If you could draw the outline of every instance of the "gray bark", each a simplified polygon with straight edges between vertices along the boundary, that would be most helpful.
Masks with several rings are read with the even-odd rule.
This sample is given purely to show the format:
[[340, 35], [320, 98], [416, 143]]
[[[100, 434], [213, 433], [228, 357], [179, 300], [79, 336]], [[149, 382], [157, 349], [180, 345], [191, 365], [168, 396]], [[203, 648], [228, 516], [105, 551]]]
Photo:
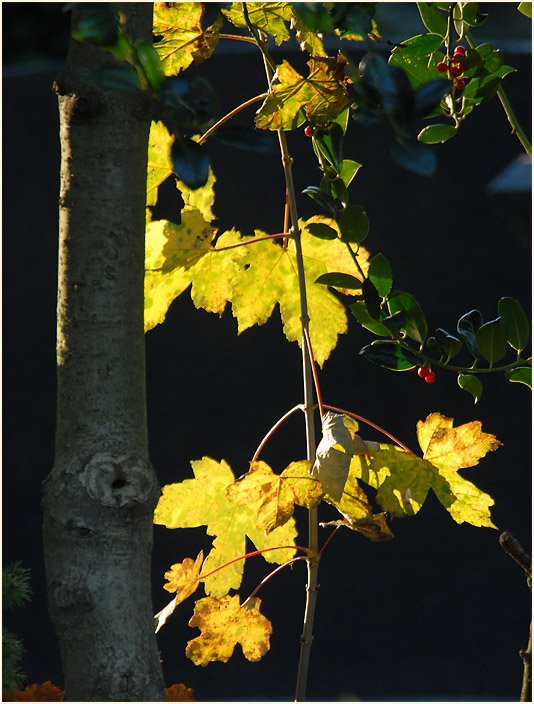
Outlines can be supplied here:
[[[141, 94], [97, 90], [86, 81], [87, 75], [100, 65], [114, 62], [113, 56], [94, 46], [72, 40], [66, 65], [55, 84], [59, 102], [62, 161], [60, 182], [57, 351], [57, 375], [58, 381], [56, 451], [53, 469], [44, 484], [43, 530], [49, 609], [60, 645], [68, 701], [156, 701], [164, 699], [164, 686], [155, 638], [150, 582], [153, 512], [160, 490], [148, 457], [146, 423], [143, 306], [146, 159], [150, 119], [149, 104]], [[152, 3], [125, 3], [119, 6], [127, 18], [127, 31], [132, 38], [152, 39]], [[86, 11], [82, 3], [73, 10], [73, 24]]]

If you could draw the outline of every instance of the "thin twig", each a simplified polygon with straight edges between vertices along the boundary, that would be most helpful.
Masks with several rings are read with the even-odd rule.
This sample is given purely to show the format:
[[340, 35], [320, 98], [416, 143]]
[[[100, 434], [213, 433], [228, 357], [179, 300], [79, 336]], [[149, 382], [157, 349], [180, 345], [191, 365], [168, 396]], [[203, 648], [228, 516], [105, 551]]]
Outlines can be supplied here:
[[268, 94], [265, 92], [246, 101], [232, 110], [224, 116], [204, 133], [198, 141], [198, 144], [203, 144], [213, 132], [217, 130], [220, 126], [244, 109], [257, 102], [266, 98]]
[[222, 251], [254, 243], [269, 239], [284, 238], [291, 237], [290, 233], [284, 232], [275, 234], [263, 236], [261, 237], [248, 239], [234, 244], [221, 247], [215, 247], [209, 250], [210, 252], [217, 251]]
[[272, 572], [267, 575], [253, 591], [249, 596], [241, 605], [242, 608], [250, 601], [266, 582], [270, 580], [273, 576], [284, 568], [293, 563], [297, 561], [306, 560], [305, 556], [299, 556], [288, 561], [274, 569]]
[[295, 406], [277, 421], [265, 436], [258, 447], [251, 461], [256, 461], [263, 448], [267, 442], [274, 433], [283, 423], [288, 418], [292, 415], [295, 411], [300, 410], [304, 411], [303, 403]]
[[308, 352], [310, 357], [313, 376], [321, 420], [323, 419], [324, 413], [324, 409], [322, 400], [322, 396], [319, 384], [315, 361], [313, 353], [313, 349], [311, 343], [308, 326], [304, 321], [302, 321], [304, 334], [308, 348]]

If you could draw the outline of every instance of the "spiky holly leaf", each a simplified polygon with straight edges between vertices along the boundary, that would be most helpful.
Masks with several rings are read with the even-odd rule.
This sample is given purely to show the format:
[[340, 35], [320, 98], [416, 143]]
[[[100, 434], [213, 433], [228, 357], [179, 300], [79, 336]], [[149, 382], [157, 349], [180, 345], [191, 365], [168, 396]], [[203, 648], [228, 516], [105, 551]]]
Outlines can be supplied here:
[[[268, 562], [281, 563], [292, 558], [296, 552], [292, 547], [297, 533], [293, 518], [267, 535], [256, 526], [257, 515], [262, 503], [261, 499], [244, 506], [238, 505], [227, 499], [226, 490], [234, 481], [234, 475], [229, 465], [223, 460], [219, 463], [208, 457], [191, 462], [195, 478], [164, 486], [154, 516], [154, 522], [170, 528], [190, 528], [205, 525], [209, 535], [215, 536], [212, 548], [203, 565], [203, 574], [207, 573], [245, 554], [247, 535], [258, 549], [279, 548], [263, 554]], [[218, 571], [204, 580], [206, 593], [216, 596], [224, 596], [231, 589], [239, 589], [243, 572], [243, 561], [239, 560]]]
[[277, 68], [272, 90], [257, 113], [256, 124], [260, 129], [281, 130], [289, 130], [297, 128], [307, 119], [316, 124], [326, 124], [333, 121], [351, 102], [338, 76], [338, 66], [336, 62], [332, 67], [328, 61], [318, 58], [309, 60], [309, 77], [303, 77], [285, 60]]
[[162, 36], [161, 40], [154, 44], [162, 63], [165, 74], [171, 76], [186, 68], [193, 62], [198, 63], [209, 58], [218, 40], [218, 34], [215, 27], [206, 30], [202, 30], [202, 20], [204, 12], [203, 3], [195, 2], [179, 2], [170, 4], [163, 2], [154, 3], [153, 32], [155, 36]]
[[429, 489], [433, 490], [439, 500], [457, 523], [467, 522], [475, 526], [495, 527], [490, 517], [490, 508], [494, 503], [492, 498], [457, 473], [459, 469], [475, 466], [488, 452], [496, 450], [501, 443], [492, 435], [482, 432], [480, 422], [474, 421], [454, 428], [452, 419], [433, 413], [417, 424], [418, 440], [423, 453], [423, 459], [394, 446], [382, 445], [374, 452], [366, 467], [360, 456], [354, 464], [356, 475], [366, 483], [377, 489], [376, 499], [383, 509], [393, 516], [401, 517], [416, 514], [426, 499]]
[[206, 666], [209, 662], [218, 661], [227, 662], [232, 655], [236, 644], [240, 644], [244, 655], [249, 661], [256, 662], [270, 649], [271, 622], [259, 611], [261, 600], [254, 597], [241, 606], [239, 595], [221, 597], [221, 599], [207, 597], [196, 602], [194, 614], [188, 625], [192, 627], [197, 627], [202, 631], [200, 636], [188, 642], [185, 654], [197, 665]]
[[260, 501], [260, 507], [257, 518], [257, 528], [268, 533], [277, 527], [283, 525], [292, 517], [295, 504], [309, 508], [316, 506], [321, 500], [323, 496], [322, 488], [319, 482], [308, 473], [311, 462], [304, 460], [292, 463], [279, 475], [275, 474], [266, 462], [259, 461], [251, 462], [249, 472], [236, 480], [227, 490], [227, 497], [236, 504], [243, 505]]
[[[274, 37], [277, 45], [280, 45], [283, 41], [291, 39], [286, 23], [292, 19], [293, 15], [290, 3], [284, 2], [256, 2], [254, 3], [247, 3], [247, 12], [249, 21], [251, 25], [265, 34]], [[230, 8], [222, 10], [223, 14], [237, 27], [246, 28], [247, 24], [243, 10], [243, 3], [239, 2], [234, 2]]]

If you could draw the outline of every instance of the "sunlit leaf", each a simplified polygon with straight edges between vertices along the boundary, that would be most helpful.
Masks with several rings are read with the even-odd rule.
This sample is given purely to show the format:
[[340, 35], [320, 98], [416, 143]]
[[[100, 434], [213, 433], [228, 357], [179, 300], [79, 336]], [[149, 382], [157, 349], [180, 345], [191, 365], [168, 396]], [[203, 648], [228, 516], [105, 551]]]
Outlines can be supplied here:
[[382, 297], [387, 296], [391, 289], [392, 281], [392, 274], [391, 267], [387, 259], [380, 252], [371, 259], [368, 274], [369, 278], [375, 287], [378, 293]]
[[444, 124], [434, 124], [424, 128], [418, 135], [418, 140], [425, 143], [429, 144], [442, 143], [455, 136], [458, 131], [456, 126]]
[[13, 696], [13, 700], [22, 702], [25, 701], [41, 702], [52, 701], [63, 701], [65, 696], [65, 692], [51, 683], [50, 680], [40, 684], [33, 684], [26, 686], [24, 690], [16, 689]]
[[475, 404], [479, 401], [482, 395], [483, 389], [482, 383], [478, 377], [474, 375], [470, 374], [459, 374], [457, 380], [460, 387], [465, 390], [469, 392], [473, 395]]
[[201, 635], [187, 643], [186, 654], [196, 665], [206, 666], [210, 662], [218, 661], [226, 662], [230, 659], [236, 645], [240, 644], [245, 658], [252, 662], [258, 661], [270, 649], [271, 622], [258, 611], [262, 600], [254, 597], [241, 606], [239, 595], [221, 597], [206, 597], [196, 602], [194, 614], [188, 626], [200, 628]]
[[[290, 519], [282, 526], [273, 530], [267, 535], [257, 528], [257, 516], [262, 499], [244, 506], [238, 505], [228, 499], [225, 491], [234, 481], [234, 476], [229, 466], [223, 459], [220, 463], [206, 457], [201, 460], [191, 462], [195, 478], [164, 486], [154, 516], [154, 523], [171, 528], [188, 528], [206, 526], [207, 533], [215, 537], [212, 548], [202, 567], [204, 575], [246, 553], [246, 537], [250, 538], [257, 549], [276, 547], [282, 548], [262, 553], [268, 562], [281, 563], [293, 557], [296, 552], [292, 548], [296, 534], [294, 520]], [[243, 561], [238, 560], [204, 579], [206, 592], [215, 596], [223, 596], [231, 589], [238, 589], [242, 579]]]
[[155, 2], [154, 7], [153, 33], [162, 39], [153, 45], [161, 60], [165, 75], [170, 76], [175, 75], [193, 63], [197, 63], [209, 58], [218, 40], [217, 32], [205, 32], [202, 28], [202, 19], [204, 12], [203, 4], [198, 2], [178, 2], [170, 4], [163, 2]]
[[323, 491], [320, 483], [309, 473], [310, 461], [293, 462], [279, 475], [275, 474], [265, 462], [257, 461], [251, 463], [249, 472], [240, 477], [227, 488], [227, 497], [236, 504], [243, 505], [260, 502], [260, 506], [257, 517], [257, 528], [268, 533], [277, 527], [283, 525], [292, 517], [295, 504], [309, 508], [318, 504], [323, 496]]
[[428, 57], [442, 45], [443, 39], [442, 35], [431, 33], [416, 36], [403, 42], [400, 46], [395, 47], [392, 52], [389, 61], [390, 64], [399, 66], [405, 70], [409, 78], [413, 88], [418, 88], [423, 84], [430, 80], [440, 78], [441, 75], [434, 66], [429, 66]]
[[308, 63], [310, 75], [303, 77], [285, 60], [277, 68], [272, 90], [258, 112], [256, 118], [256, 124], [259, 128], [274, 130], [290, 130], [299, 127], [306, 119], [316, 124], [325, 124], [332, 121], [351, 102], [336, 75], [337, 68], [329, 66], [327, 62], [312, 58]]
[[426, 320], [423, 312], [417, 301], [411, 294], [404, 292], [396, 292], [391, 294], [388, 300], [388, 306], [389, 310], [392, 315], [399, 311], [405, 312], [406, 318], [405, 330], [407, 335], [421, 344], [426, 338], [428, 330]]
[[500, 317], [480, 326], [476, 333], [476, 344], [481, 353], [490, 364], [490, 366], [504, 357], [507, 351], [507, 330], [505, 325]]
[[518, 351], [522, 351], [528, 343], [530, 331], [528, 318], [518, 301], [509, 297], [502, 297], [498, 303], [498, 312], [500, 317], [506, 326], [506, 333], [508, 342], [512, 348]]
[[424, 26], [431, 32], [440, 35], [441, 37], [445, 37], [447, 30], [447, 20], [446, 15], [439, 11], [434, 5], [434, 3], [426, 2], [416, 2]]
[[505, 375], [509, 381], [514, 382], [522, 383], [526, 385], [532, 389], [532, 366], [520, 366], [506, 372]]
[[[274, 37], [277, 45], [290, 38], [290, 34], [286, 25], [293, 17], [292, 9], [289, 3], [285, 2], [256, 2], [247, 4], [248, 18], [251, 25], [265, 34]], [[235, 26], [243, 28], [247, 26], [243, 10], [243, 3], [239, 2], [234, 2], [229, 9], [224, 8], [222, 12]]]
[[196, 701], [193, 693], [193, 689], [188, 687], [182, 683], [172, 685], [165, 690], [165, 702], [175, 702], [177, 701], [182, 702], [192, 702]]

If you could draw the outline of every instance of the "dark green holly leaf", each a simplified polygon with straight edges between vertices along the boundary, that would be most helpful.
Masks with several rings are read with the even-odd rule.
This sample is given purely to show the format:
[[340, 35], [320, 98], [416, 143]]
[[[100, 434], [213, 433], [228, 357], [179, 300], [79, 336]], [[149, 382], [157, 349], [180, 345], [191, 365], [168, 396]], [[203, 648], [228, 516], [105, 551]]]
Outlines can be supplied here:
[[437, 164], [436, 157], [430, 146], [417, 142], [409, 142], [403, 139], [398, 139], [396, 143], [391, 150], [391, 155], [395, 162], [404, 168], [417, 174], [423, 176], [430, 176], [435, 172]]
[[476, 339], [476, 332], [483, 323], [483, 317], [479, 310], [474, 309], [464, 315], [458, 320], [457, 327], [458, 332], [464, 341], [472, 356], [476, 359], [480, 359], [480, 353], [477, 346]]
[[442, 328], [438, 328], [435, 332], [435, 338], [448, 360], [457, 355], [461, 350], [463, 346], [462, 342], [456, 337], [452, 335]]
[[435, 6], [435, 3], [423, 2], [416, 2], [423, 23], [428, 30], [433, 33], [438, 34], [443, 37], [445, 37], [447, 30], [447, 17], [439, 11]]
[[517, 8], [519, 12], [530, 18], [532, 18], [532, 2], [520, 2]]
[[310, 186], [306, 188], [301, 192], [308, 195], [317, 202], [319, 206], [328, 212], [334, 216], [337, 211], [336, 205], [334, 200], [331, 196], [326, 194], [323, 190], [315, 186]]
[[315, 33], [324, 33], [332, 30], [332, 21], [330, 15], [322, 3], [316, 2], [298, 2], [290, 4], [293, 13], [298, 23], [302, 25], [308, 30]]
[[443, 79], [436, 79], [424, 84], [416, 90], [414, 98], [414, 112], [416, 118], [423, 118], [428, 116], [440, 103], [443, 97], [450, 88], [450, 81]]
[[322, 130], [316, 130], [314, 137], [314, 145], [319, 149], [322, 154], [334, 167], [338, 167], [342, 160], [343, 140], [343, 129], [338, 123], [334, 122], [329, 125], [328, 129]]
[[405, 292], [395, 292], [388, 298], [388, 306], [389, 310], [392, 315], [399, 311], [405, 311], [406, 315], [406, 326], [405, 331], [407, 335], [422, 345], [427, 335], [427, 325], [425, 317], [421, 308], [414, 297], [410, 294]]
[[400, 331], [405, 327], [406, 323], [406, 313], [403, 311], [397, 311], [394, 315], [390, 315], [382, 318], [382, 323], [390, 330]]
[[338, 235], [337, 231], [333, 228], [323, 223], [310, 223], [306, 225], [306, 229], [310, 232], [310, 234], [321, 239], [336, 239]]
[[208, 155], [202, 146], [195, 142], [180, 135], [175, 135], [175, 141], [171, 149], [171, 161], [173, 170], [180, 180], [184, 182], [187, 187], [194, 190], [205, 185], [208, 179], [210, 165]]
[[[362, 289], [362, 281], [351, 275], [339, 272], [332, 272], [319, 276], [315, 281], [315, 283], [334, 287], [349, 289]], [[309, 225], [306, 229], [310, 229]]]
[[346, 207], [348, 204], [348, 196], [347, 189], [343, 181], [340, 177], [338, 177], [329, 182], [330, 192], [332, 196], [340, 201], [343, 207]]
[[352, 3], [346, 3], [348, 9], [342, 23], [338, 22], [336, 31], [342, 38], [353, 39], [365, 39], [369, 33], [373, 31], [373, 27], [371, 18], [368, 12], [363, 8], [361, 3]]
[[223, 125], [214, 132], [214, 137], [224, 144], [245, 150], [266, 153], [273, 151], [275, 147], [275, 144], [272, 137], [269, 133], [241, 125]]
[[360, 349], [360, 354], [368, 360], [383, 367], [396, 371], [403, 371], [412, 370], [418, 363], [418, 359], [408, 351], [403, 349], [400, 345], [394, 342], [380, 342], [376, 341]]
[[378, 293], [382, 297], [387, 296], [391, 289], [392, 281], [392, 274], [391, 267], [387, 259], [380, 252], [371, 259], [368, 272], [368, 277], [374, 285]]
[[463, 4], [462, 13], [462, 21], [470, 26], [478, 27], [482, 25], [487, 19], [488, 15], [486, 14], [480, 13], [478, 3], [474, 2], [467, 2]]
[[158, 90], [162, 86], [166, 79], [159, 56], [152, 43], [140, 41], [135, 46], [138, 59], [144, 70], [149, 83], [154, 90]]
[[132, 67], [123, 65], [106, 65], [92, 72], [89, 77], [89, 82], [106, 90], [113, 90], [127, 92], [141, 90], [141, 84], [138, 76], [136, 72]]
[[483, 389], [481, 381], [475, 375], [469, 374], [459, 374], [457, 380], [460, 387], [465, 390], [469, 392], [473, 395], [475, 404], [481, 399]]
[[521, 366], [505, 372], [505, 376], [509, 381], [522, 383], [528, 386], [532, 389], [532, 368], [525, 366]]
[[429, 57], [440, 47], [443, 42], [443, 37], [438, 34], [431, 33], [427, 34], [419, 35], [407, 40], [400, 45], [394, 48], [389, 59], [389, 63], [401, 67], [405, 71], [409, 78], [413, 88], [418, 88], [423, 84], [430, 80], [439, 78], [441, 75], [436, 69], [434, 64], [429, 65]]
[[507, 345], [506, 326], [500, 317], [480, 326], [476, 333], [476, 343], [479, 350], [491, 366], [505, 356], [507, 349]]
[[498, 311], [499, 315], [506, 325], [507, 333], [507, 340], [511, 347], [519, 352], [523, 350], [528, 343], [530, 330], [528, 318], [519, 302], [512, 298], [508, 297], [502, 297], [498, 303]]
[[372, 318], [367, 309], [364, 301], [357, 301], [349, 306], [351, 311], [361, 325], [375, 334], [381, 336], [390, 337], [390, 330], [381, 322]]
[[366, 307], [371, 317], [377, 320], [380, 318], [381, 310], [381, 298], [376, 288], [370, 279], [365, 278], [362, 284], [362, 291]]
[[361, 243], [367, 235], [369, 230], [369, 223], [367, 215], [363, 207], [358, 205], [348, 205], [338, 214], [336, 218], [341, 234], [341, 238], [344, 242], [353, 243]]
[[433, 124], [423, 129], [418, 135], [418, 140], [424, 143], [431, 144], [442, 143], [456, 135], [458, 131], [456, 126], [444, 124]]

